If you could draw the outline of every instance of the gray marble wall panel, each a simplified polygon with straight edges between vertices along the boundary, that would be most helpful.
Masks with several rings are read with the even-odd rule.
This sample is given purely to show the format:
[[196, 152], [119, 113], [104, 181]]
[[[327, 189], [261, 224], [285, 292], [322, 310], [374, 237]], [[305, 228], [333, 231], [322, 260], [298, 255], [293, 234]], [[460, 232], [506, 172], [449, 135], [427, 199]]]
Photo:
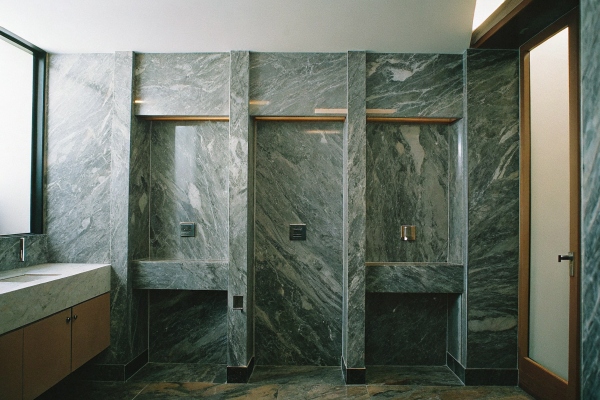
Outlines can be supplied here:
[[[227, 153], [229, 131], [227, 122], [192, 122], [154, 121], [152, 125], [151, 164], [151, 188], [150, 203], [151, 215], [150, 232], [151, 236], [150, 259], [225, 260], [228, 256], [228, 210], [227, 205], [228, 169], [228, 159], [223, 155]], [[180, 237], [180, 222], [194, 222], [196, 231], [195, 237]]]
[[464, 155], [465, 147], [464, 142], [465, 136], [463, 119], [448, 127], [448, 146], [449, 150], [448, 175], [448, 230], [449, 234], [448, 243], [448, 262], [462, 264], [464, 259], [464, 247], [466, 231], [466, 183]]
[[136, 115], [214, 116], [221, 115], [229, 115], [229, 69], [230, 57], [228, 53], [184, 53], [180, 54], [136, 54], [135, 85]]
[[[256, 356], [258, 365], [339, 365], [341, 353], [342, 309], [342, 170], [343, 123], [330, 122], [259, 122], [257, 126], [256, 157], [256, 240], [255, 244], [256, 266], [255, 276], [256, 314]], [[307, 226], [306, 241], [289, 241], [289, 227], [290, 223], [301, 223]]]
[[[48, 261], [47, 250], [47, 235], [43, 234], [26, 234], [17, 236], [0, 236], [0, 272], [45, 263]], [[20, 238], [25, 238], [25, 250], [26, 254], [24, 262], [19, 261], [20, 255]]]
[[[366, 229], [366, 258], [368, 262], [446, 262], [448, 255], [448, 125], [402, 125], [394, 123], [368, 123], [367, 128], [367, 180], [366, 203], [367, 212]], [[416, 241], [401, 241], [401, 225], [416, 225]]]
[[190, 290], [227, 290], [228, 278], [228, 261], [176, 261], [163, 260], [159, 261], [142, 260], [132, 262], [131, 266], [132, 270], [133, 286], [136, 289], [167, 289]]
[[[254, 208], [253, 187], [254, 163], [253, 159], [254, 137], [250, 125], [248, 105], [249, 95], [249, 52], [235, 51], [231, 53], [230, 78], [229, 172], [229, 268], [228, 291], [228, 323], [227, 327], [228, 343], [228, 351], [227, 362], [228, 366], [247, 366], [253, 355], [254, 332], [253, 323], [254, 318], [253, 285], [254, 272], [253, 267]], [[233, 295], [244, 296], [244, 310], [233, 310]]]
[[581, 5], [581, 60], [582, 136], [581, 140], [582, 154], [582, 202], [581, 206], [582, 220], [581, 244], [582, 248], [581, 270], [582, 292], [582, 332], [581, 353], [582, 357], [581, 374], [581, 399], [593, 398], [600, 393], [600, 315], [597, 311], [600, 307], [600, 158], [600, 88], [600, 41], [597, 33], [600, 29], [600, 2], [589, 0], [582, 0]]
[[176, 363], [225, 364], [227, 355], [227, 320], [226, 316], [227, 300], [226, 291], [151, 290], [149, 294], [149, 318], [150, 322], [149, 343], [149, 362]]
[[363, 368], [365, 363], [365, 249], [366, 205], [365, 201], [366, 185], [366, 115], [365, 107], [366, 85], [366, 52], [348, 52], [348, 115], [344, 133], [343, 150], [344, 197], [343, 204], [344, 212], [343, 223], [344, 311], [344, 322], [343, 331], [347, 335], [344, 339], [343, 354], [347, 368]]
[[402, 294], [380, 293], [367, 293], [366, 300], [366, 365], [404, 365], [437, 366], [446, 364], [447, 300], [447, 295], [441, 294]]
[[318, 109], [346, 109], [347, 81], [347, 59], [345, 53], [250, 53], [250, 115], [287, 116], [309, 116], [317, 114], [327, 114], [332, 112], [322, 111]]
[[518, 51], [468, 50], [466, 56], [468, 175], [468, 278], [467, 319], [468, 323], [466, 368], [517, 368], [517, 311], [519, 232], [519, 62]]
[[391, 111], [385, 116], [412, 117], [462, 117], [462, 56], [451, 54], [383, 54], [369, 53], [367, 57], [367, 109], [385, 109]]
[[113, 78], [114, 55], [110, 54], [83, 54], [79, 55], [49, 55], [46, 168], [46, 225], [45, 230], [48, 236], [49, 262], [109, 263], [110, 259], [110, 229], [111, 141]]
[[410, 293], [462, 293], [464, 289], [463, 279], [464, 269], [462, 264], [457, 264], [439, 263], [435, 264], [427, 263], [418, 263], [394, 264], [388, 265], [386, 263], [378, 265], [367, 265], [366, 270], [366, 292]]

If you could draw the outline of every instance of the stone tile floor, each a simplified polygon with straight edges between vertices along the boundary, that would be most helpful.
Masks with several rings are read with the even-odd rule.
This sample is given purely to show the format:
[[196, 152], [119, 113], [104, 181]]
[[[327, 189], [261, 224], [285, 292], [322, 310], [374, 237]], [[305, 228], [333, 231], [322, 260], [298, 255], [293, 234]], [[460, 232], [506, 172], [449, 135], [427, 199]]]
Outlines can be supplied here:
[[532, 398], [520, 389], [513, 387], [466, 387], [445, 367], [368, 367], [367, 372], [367, 385], [345, 385], [339, 367], [285, 367], [257, 366], [248, 384], [226, 384], [225, 365], [168, 364], [149, 363], [126, 382], [108, 382], [65, 380], [38, 398], [44, 400], [53, 399], [68, 400], [73, 399], [110, 400], [181, 399], [378, 399], [442, 400], [476, 399], [491, 400], [528, 400]]

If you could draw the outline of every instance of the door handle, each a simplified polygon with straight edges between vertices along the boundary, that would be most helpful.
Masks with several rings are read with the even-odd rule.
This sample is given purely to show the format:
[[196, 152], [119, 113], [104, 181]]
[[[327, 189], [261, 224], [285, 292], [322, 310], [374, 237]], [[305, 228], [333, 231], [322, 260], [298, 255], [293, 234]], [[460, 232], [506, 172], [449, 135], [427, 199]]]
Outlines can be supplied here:
[[573, 263], [574, 259], [574, 253], [572, 252], [570, 252], [566, 255], [558, 255], [558, 262], [562, 262], [563, 260], [567, 261], [568, 259], [569, 263], [570, 275], [572, 278], [574, 275], [574, 267]]

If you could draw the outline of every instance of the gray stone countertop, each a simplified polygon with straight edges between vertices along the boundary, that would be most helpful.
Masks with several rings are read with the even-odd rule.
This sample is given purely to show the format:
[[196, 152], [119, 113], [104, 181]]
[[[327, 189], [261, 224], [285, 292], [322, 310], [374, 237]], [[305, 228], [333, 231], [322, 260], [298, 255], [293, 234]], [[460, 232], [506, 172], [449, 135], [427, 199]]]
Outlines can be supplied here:
[[13, 330], [110, 291], [111, 267], [107, 264], [86, 264], [48, 263], [0, 272], [0, 334]]

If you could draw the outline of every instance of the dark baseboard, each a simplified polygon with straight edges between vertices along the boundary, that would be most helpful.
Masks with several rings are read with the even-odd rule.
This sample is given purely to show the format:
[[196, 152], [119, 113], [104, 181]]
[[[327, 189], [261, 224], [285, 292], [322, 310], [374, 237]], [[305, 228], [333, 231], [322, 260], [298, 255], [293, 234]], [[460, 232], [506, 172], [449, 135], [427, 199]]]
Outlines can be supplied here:
[[255, 360], [253, 356], [247, 366], [227, 366], [227, 383], [247, 383], [251, 376], [254, 368]]
[[345, 361], [343, 357], [341, 359], [341, 367], [345, 383], [348, 384], [366, 384], [366, 367], [360, 368], [348, 368]]
[[107, 381], [124, 381], [128, 379], [140, 369], [148, 363], [148, 350], [146, 350], [127, 364], [102, 364], [94, 363], [94, 358], [89, 362], [74, 372], [74, 378], [80, 380]]
[[518, 369], [471, 368], [466, 368], [454, 358], [451, 354], [447, 353], [447, 367], [467, 386], [518, 386]]
[[465, 368], [449, 353], [447, 353], [447, 365], [450, 370], [458, 377], [463, 384], [465, 383]]

